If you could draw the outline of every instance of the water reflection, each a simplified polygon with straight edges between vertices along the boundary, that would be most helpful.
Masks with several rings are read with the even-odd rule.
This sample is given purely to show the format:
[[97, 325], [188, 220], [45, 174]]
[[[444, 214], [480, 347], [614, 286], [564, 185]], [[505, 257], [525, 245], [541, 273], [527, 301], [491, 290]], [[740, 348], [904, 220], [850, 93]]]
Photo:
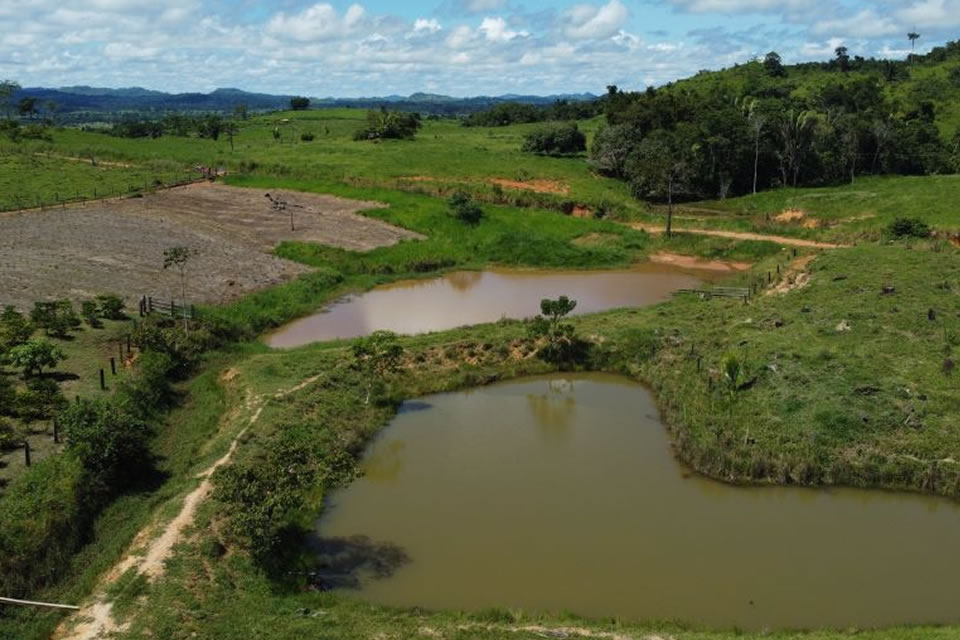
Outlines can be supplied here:
[[557, 443], [565, 440], [576, 414], [576, 398], [573, 392], [573, 382], [565, 377], [548, 381], [546, 393], [528, 394], [527, 399], [539, 431], [546, 441]]

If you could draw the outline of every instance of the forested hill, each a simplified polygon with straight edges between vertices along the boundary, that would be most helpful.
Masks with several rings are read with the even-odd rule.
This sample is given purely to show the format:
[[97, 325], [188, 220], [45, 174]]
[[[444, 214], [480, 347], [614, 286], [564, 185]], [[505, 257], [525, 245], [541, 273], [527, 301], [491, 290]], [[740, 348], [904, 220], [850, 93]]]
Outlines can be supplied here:
[[[81, 86], [57, 88], [25, 87], [14, 94], [14, 104], [25, 98], [35, 98], [39, 113], [46, 113], [50, 104], [61, 122], [82, 121], [86, 119], [114, 120], [123, 115], [135, 114], [140, 117], [153, 113], [189, 112], [196, 113], [232, 113], [239, 104], [252, 111], [288, 109], [293, 95], [277, 95], [249, 92], [237, 89], [223, 88], [207, 93], [184, 93], [174, 94], [139, 88], [112, 89]], [[503, 102], [518, 102], [528, 104], [551, 104], [559, 100], [580, 101], [593, 100], [596, 96], [585, 94], [557, 96], [512, 95], [485, 97], [458, 98], [441, 95], [418, 93], [408, 96], [397, 96], [346, 98], [312, 98], [312, 107], [339, 107], [378, 108], [384, 104], [400, 110], [440, 115], [459, 115], [468, 114]]]
[[716, 72], [702, 72], [693, 77], [656, 89], [627, 93], [611, 85], [601, 102], [607, 125], [597, 134], [591, 149], [591, 162], [598, 171], [627, 180], [639, 198], [662, 200], [726, 197], [782, 185], [795, 186], [827, 185], [853, 181], [863, 174], [927, 175], [958, 172], [960, 160], [960, 43], [952, 42], [925, 55], [901, 61], [863, 59], [841, 46], [829, 62], [785, 65], [775, 52], [757, 61]]

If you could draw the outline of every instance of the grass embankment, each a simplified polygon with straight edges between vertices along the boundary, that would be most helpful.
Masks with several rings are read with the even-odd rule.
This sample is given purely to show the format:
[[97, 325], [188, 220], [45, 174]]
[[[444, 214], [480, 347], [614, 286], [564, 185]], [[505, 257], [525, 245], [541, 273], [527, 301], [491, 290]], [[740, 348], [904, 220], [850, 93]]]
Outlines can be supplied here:
[[[574, 318], [579, 333], [597, 343], [587, 367], [626, 373], [654, 384], [680, 455], [701, 472], [732, 482], [827, 484], [903, 488], [960, 496], [960, 466], [952, 459], [960, 444], [960, 431], [952, 419], [958, 407], [946, 362], [956, 347], [951, 332], [960, 308], [960, 255], [930, 251], [929, 244], [889, 247], [867, 246], [824, 254], [810, 264], [807, 285], [755, 298], [752, 303], [684, 297], [649, 309], [617, 311]], [[751, 634], [690, 629], [678, 625], [588, 621], [510, 612], [467, 614], [392, 610], [360, 603], [338, 593], [309, 593], [295, 577], [277, 582], [234, 545], [226, 525], [235, 509], [213, 501], [203, 506], [191, 537], [169, 565], [169, 573], [157, 583], [131, 587], [147, 597], [123, 637], [142, 637], [147, 633], [172, 638], [232, 638], [237, 628], [266, 639], [314, 637], [535, 638], [549, 632], [540, 627], [572, 625], [635, 639], [657, 634], [678, 639], [724, 640]], [[233, 425], [220, 430], [236, 433], [246, 417], [239, 403], [247, 391], [264, 398], [318, 375], [317, 381], [267, 406], [236, 452], [233, 463], [263, 479], [274, 473], [294, 473], [304, 462], [316, 470], [318, 482], [306, 493], [307, 507], [279, 513], [277, 525], [307, 526], [321, 504], [324, 491], [349, 479], [365, 441], [389, 420], [393, 405], [367, 407], [363, 402], [363, 383], [342, 346], [324, 344], [291, 351], [260, 353], [237, 364], [228, 384]], [[402, 340], [407, 351], [403, 372], [393, 380], [394, 400], [547, 370], [549, 366], [537, 359], [523, 322], [503, 322]], [[879, 640], [952, 638], [957, 628], [900, 628], [865, 632], [765, 633], [761, 637], [825, 639], [851, 636]]]
[[871, 177], [858, 179], [855, 183], [837, 187], [769, 190], [755, 195], [690, 205], [685, 212], [691, 217], [678, 220], [678, 227], [721, 228], [792, 236], [838, 242], [875, 241], [895, 218], [914, 218], [922, 220], [938, 231], [954, 234], [960, 233], [960, 220], [957, 216], [955, 203], [960, 196], [960, 176], [909, 177]]

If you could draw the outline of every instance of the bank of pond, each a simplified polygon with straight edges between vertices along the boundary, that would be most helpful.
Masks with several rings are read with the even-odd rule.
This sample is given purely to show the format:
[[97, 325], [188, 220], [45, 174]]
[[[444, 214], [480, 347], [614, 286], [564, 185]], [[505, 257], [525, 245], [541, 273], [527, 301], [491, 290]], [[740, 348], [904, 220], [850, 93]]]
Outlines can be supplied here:
[[626, 378], [603, 374], [556, 374], [408, 401], [369, 448], [362, 463], [362, 477], [329, 497], [310, 544], [321, 565], [319, 581], [379, 604], [473, 610], [501, 607], [637, 620], [672, 619], [724, 628], [847, 628], [960, 621], [960, 595], [952, 588], [960, 561], [952, 546], [960, 535], [960, 505], [933, 497], [866, 490], [733, 487], [692, 474], [676, 460], [650, 390]]

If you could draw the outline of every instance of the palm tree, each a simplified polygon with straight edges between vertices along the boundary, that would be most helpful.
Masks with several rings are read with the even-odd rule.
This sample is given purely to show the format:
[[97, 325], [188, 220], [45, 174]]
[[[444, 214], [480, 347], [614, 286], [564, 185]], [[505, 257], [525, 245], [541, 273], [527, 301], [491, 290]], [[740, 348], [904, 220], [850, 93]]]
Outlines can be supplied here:
[[920, 38], [920, 34], [914, 31], [912, 31], [907, 34], [908, 39], [911, 41], [911, 64], [913, 57], [913, 53], [915, 49], [915, 44], [916, 40]]

